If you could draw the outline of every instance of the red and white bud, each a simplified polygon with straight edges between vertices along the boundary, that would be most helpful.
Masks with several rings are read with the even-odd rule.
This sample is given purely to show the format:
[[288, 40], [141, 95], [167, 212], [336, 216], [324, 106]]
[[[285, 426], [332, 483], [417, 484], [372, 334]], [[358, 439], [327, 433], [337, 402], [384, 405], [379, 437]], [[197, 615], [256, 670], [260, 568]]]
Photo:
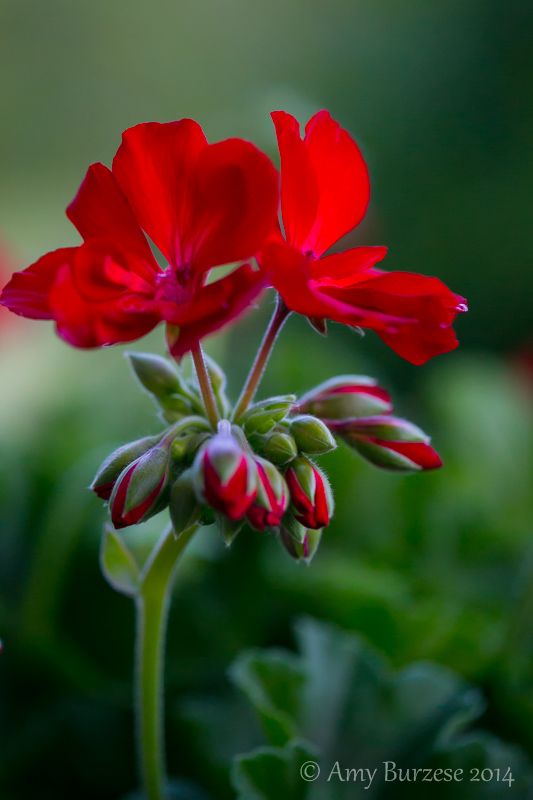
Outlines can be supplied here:
[[169, 446], [156, 446], [146, 452], [123, 470], [116, 482], [109, 501], [109, 506], [114, 527], [118, 529], [143, 522], [163, 507], [162, 502], [167, 485], [169, 468]]
[[289, 500], [289, 491], [285, 480], [275, 466], [265, 459], [256, 457], [255, 462], [257, 473], [257, 496], [247, 513], [247, 518], [251, 525], [258, 530], [262, 531], [269, 527], [275, 527], [279, 526], [288, 506]]
[[337, 424], [334, 429], [349, 445], [353, 447], [366, 459], [379, 467], [396, 471], [416, 471], [436, 469], [442, 465], [442, 460], [436, 451], [430, 444], [430, 438], [420, 428], [406, 420], [391, 416], [377, 416]]
[[328, 479], [320, 469], [305, 457], [301, 456], [293, 461], [285, 475], [291, 498], [292, 511], [297, 521], [306, 528], [317, 529], [325, 527], [329, 524], [334, 508], [333, 498]]
[[195, 489], [201, 502], [205, 503], [235, 521], [243, 518], [257, 496], [257, 475], [254, 461], [242, 448], [230, 431], [223, 428], [198, 451], [193, 467], [193, 477]]
[[304, 395], [297, 404], [298, 411], [316, 416], [326, 421], [331, 420], [339, 420], [386, 414], [392, 412], [392, 404], [390, 396], [386, 391], [377, 385], [376, 381], [369, 377], [345, 375], [331, 379], [319, 385]]

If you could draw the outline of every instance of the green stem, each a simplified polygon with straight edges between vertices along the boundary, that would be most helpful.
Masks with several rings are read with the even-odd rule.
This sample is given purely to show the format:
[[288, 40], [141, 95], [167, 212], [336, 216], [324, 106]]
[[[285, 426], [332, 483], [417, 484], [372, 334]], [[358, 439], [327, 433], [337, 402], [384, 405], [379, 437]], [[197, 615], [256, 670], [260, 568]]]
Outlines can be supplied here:
[[251, 369], [246, 380], [233, 414], [233, 419], [237, 421], [252, 401], [261, 379], [263, 375], [274, 345], [279, 334], [286, 320], [291, 312], [286, 306], [281, 297], [278, 295], [275, 309], [265, 333]]
[[199, 385], [204, 403], [207, 416], [212, 427], [216, 428], [219, 417], [214, 393], [201, 346], [199, 344], [191, 353], [195, 368]]
[[140, 590], [136, 600], [137, 622], [136, 657], [136, 705], [138, 746], [145, 800], [165, 800], [165, 758], [164, 754], [163, 691], [164, 657], [166, 630], [173, 578], [177, 564], [185, 549], [199, 526], [194, 525], [176, 537], [172, 528], [165, 532], [149, 559], [144, 569]]

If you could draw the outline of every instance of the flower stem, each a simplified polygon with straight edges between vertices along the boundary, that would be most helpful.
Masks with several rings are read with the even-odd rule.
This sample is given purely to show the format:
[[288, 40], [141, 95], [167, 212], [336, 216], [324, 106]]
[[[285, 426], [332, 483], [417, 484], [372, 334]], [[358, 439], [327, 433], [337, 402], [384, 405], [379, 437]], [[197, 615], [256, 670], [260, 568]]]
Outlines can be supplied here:
[[233, 414], [233, 419], [237, 421], [252, 401], [259, 384], [263, 375], [274, 345], [277, 338], [286, 320], [291, 313], [280, 296], [278, 295], [275, 309], [265, 333], [251, 369], [246, 380]]
[[215, 396], [213, 390], [209, 374], [206, 365], [201, 345], [198, 345], [191, 353], [195, 368], [199, 385], [204, 403], [207, 416], [212, 427], [215, 428], [219, 419]]
[[195, 524], [176, 537], [172, 529], [165, 532], [148, 561], [143, 573], [140, 591], [136, 600], [137, 622], [136, 657], [136, 704], [138, 750], [145, 800], [165, 800], [165, 772], [163, 706], [163, 684], [165, 639], [172, 584], [176, 566], [187, 545], [198, 528]]

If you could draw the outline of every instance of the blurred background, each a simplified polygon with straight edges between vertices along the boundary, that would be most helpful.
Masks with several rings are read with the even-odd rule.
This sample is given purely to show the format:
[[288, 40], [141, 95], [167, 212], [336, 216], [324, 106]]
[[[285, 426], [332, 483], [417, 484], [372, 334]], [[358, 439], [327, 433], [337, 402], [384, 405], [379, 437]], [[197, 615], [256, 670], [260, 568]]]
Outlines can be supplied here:
[[[269, 536], [241, 535], [228, 553], [211, 529], [198, 539], [176, 589], [168, 642], [168, 761], [176, 798], [303, 798], [384, 797], [427, 797], [422, 788], [393, 784], [365, 793], [355, 786], [306, 786], [293, 775], [294, 738], [307, 738], [326, 758], [344, 752], [346, 766], [367, 766], [387, 757], [408, 763], [485, 766], [488, 781], [430, 787], [437, 798], [530, 797], [533, 747], [533, 552], [532, 533], [533, 389], [531, 160], [532, 8], [521, 0], [450, 0], [446, 3], [399, 0], [155, 0], [141, 4], [120, 0], [0, 0], [0, 162], [0, 282], [49, 249], [79, 241], [63, 213], [90, 162], [111, 160], [124, 128], [142, 121], [197, 117], [211, 139], [240, 134], [277, 156], [269, 111], [284, 108], [304, 120], [324, 106], [358, 139], [370, 167], [374, 192], [370, 213], [350, 243], [388, 244], [387, 267], [435, 274], [469, 300], [471, 311], [457, 322], [461, 348], [420, 368], [402, 362], [370, 333], [363, 339], [334, 325], [324, 340], [300, 319], [289, 320], [261, 392], [299, 392], [339, 372], [372, 374], [395, 395], [397, 410], [429, 431], [446, 464], [439, 473], [403, 477], [379, 472], [342, 448], [322, 461], [336, 488], [337, 514], [310, 569], [297, 566]], [[159, 430], [150, 400], [136, 389], [120, 347], [94, 353], [76, 352], [57, 339], [50, 325], [20, 320], [0, 309], [0, 676], [0, 800], [119, 799], [136, 790], [131, 698], [133, 608], [106, 585], [98, 569], [98, 547], [105, 511], [86, 488], [103, 456], [123, 442]], [[259, 311], [206, 346], [228, 371], [235, 398], [273, 302], [267, 294]], [[325, 693], [298, 697], [317, 713], [315, 729], [292, 706], [311, 676], [322, 676]], [[266, 779], [234, 757], [267, 744], [274, 748]], [[164, 524], [157, 518], [131, 535], [142, 549]], [[136, 348], [163, 353], [161, 329]], [[272, 734], [272, 718], [292, 721], [283, 736]], [[494, 777], [512, 766], [512, 786]], [[336, 668], [348, 652], [352, 659], [342, 674]], [[326, 710], [345, 698], [335, 719]], [[256, 647], [255, 661], [242, 654]]]

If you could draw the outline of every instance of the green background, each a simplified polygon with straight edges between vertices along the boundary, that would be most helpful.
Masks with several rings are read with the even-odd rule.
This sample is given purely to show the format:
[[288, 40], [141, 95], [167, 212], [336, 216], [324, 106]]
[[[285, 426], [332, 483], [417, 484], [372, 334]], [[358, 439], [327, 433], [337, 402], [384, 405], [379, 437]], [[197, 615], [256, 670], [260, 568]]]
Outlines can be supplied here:
[[[522, 1], [322, 0], [154, 0], [149, 3], [103, 0], [0, 1], [0, 236], [4, 277], [50, 249], [78, 241], [63, 212], [91, 161], [110, 162], [124, 128], [141, 121], [196, 117], [212, 140], [235, 134], [249, 138], [277, 158], [269, 111], [282, 107], [304, 120], [324, 106], [358, 139], [372, 172], [373, 200], [366, 220], [347, 242], [389, 245], [386, 267], [436, 274], [469, 300], [471, 311], [457, 322], [461, 348], [420, 368], [404, 364], [370, 333], [363, 339], [335, 325], [323, 340], [303, 320], [291, 319], [269, 368], [262, 393], [299, 392], [341, 371], [375, 375], [394, 394], [397, 410], [429, 431], [446, 464], [440, 473], [402, 477], [379, 472], [343, 449], [322, 460], [335, 487], [337, 514], [310, 569], [294, 565], [271, 538], [249, 533], [226, 552], [213, 532], [206, 532], [185, 569], [171, 618], [168, 665], [169, 769], [215, 798], [234, 797], [228, 778], [231, 758], [265, 741], [244, 700], [228, 678], [228, 668], [240, 652], [251, 647], [294, 647], [293, 621], [304, 613], [358, 634], [398, 670], [422, 659], [444, 666], [478, 687], [485, 708], [475, 725], [526, 757], [533, 752], [531, 482], [533, 453], [531, 315], [533, 239], [530, 218], [533, 49], [531, 9]], [[130, 694], [133, 615], [127, 600], [113, 594], [99, 574], [97, 555], [104, 511], [86, 488], [101, 458], [116, 445], [159, 429], [150, 400], [136, 389], [119, 347], [93, 353], [74, 352], [56, 338], [50, 325], [20, 321], [0, 310], [0, 639], [0, 800], [119, 798], [136, 787]], [[273, 302], [267, 294], [260, 310], [206, 346], [228, 371], [234, 399]], [[143, 546], [157, 533], [161, 518], [129, 535]], [[164, 352], [161, 329], [137, 348]], [[514, 787], [501, 796], [525, 797], [525, 789]]]

